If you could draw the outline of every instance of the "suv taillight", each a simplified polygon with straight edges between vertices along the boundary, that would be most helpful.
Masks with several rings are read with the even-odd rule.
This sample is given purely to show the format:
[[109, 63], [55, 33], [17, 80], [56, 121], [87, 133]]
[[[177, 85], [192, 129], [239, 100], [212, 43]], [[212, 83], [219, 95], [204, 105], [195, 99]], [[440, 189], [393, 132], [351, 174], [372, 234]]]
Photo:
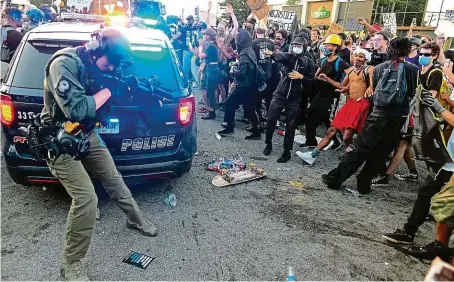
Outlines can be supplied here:
[[184, 126], [188, 125], [191, 121], [194, 114], [195, 102], [195, 98], [193, 97], [187, 97], [189, 98], [184, 98], [180, 99], [179, 103], [178, 114], [178, 118], [181, 124]]
[[14, 108], [13, 106], [11, 97], [7, 95], [1, 94], [1, 124], [7, 127], [10, 127], [13, 123], [15, 118], [14, 113]]

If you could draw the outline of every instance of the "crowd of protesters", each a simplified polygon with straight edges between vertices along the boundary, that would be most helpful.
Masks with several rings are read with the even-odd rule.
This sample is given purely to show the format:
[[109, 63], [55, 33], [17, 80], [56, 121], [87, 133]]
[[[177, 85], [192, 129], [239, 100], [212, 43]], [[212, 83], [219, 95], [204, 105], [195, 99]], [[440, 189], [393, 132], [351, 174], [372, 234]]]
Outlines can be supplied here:
[[[424, 222], [430, 211], [437, 222], [437, 231], [434, 242], [422, 247], [406, 248], [406, 252], [417, 257], [430, 259], [438, 256], [448, 261], [454, 254], [448, 245], [454, 222], [453, 140], [450, 136], [454, 117], [451, 111], [454, 104], [454, 98], [451, 94], [454, 81], [453, 66], [448, 60], [454, 57], [451, 51], [443, 52], [443, 36], [433, 38], [410, 34], [406, 37], [394, 37], [389, 30], [370, 24], [362, 18], [357, 18], [367, 31], [367, 36], [361, 39], [354, 34], [323, 34], [319, 29], [306, 27], [291, 36], [276, 24], [267, 28], [260, 25], [251, 17], [243, 24], [239, 24], [231, 7], [227, 6], [230, 22], [220, 22], [216, 28], [208, 26], [194, 28], [193, 16], [188, 17], [182, 32], [173, 37], [186, 55], [181, 56], [185, 75], [190, 83], [199, 84], [203, 92], [203, 106], [197, 110], [203, 120], [214, 119], [223, 112], [222, 130], [217, 133], [222, 136], [233, 135], [236, 121], [248, 123], [246, 140], [259, 140], [265, 131], [265, 147], [262, 154], [269, 155], [273, 149], [272, 140], [276, 126], [285, 124], [283, 152], [276, 162], [284, 163], [290, 160], [296, 131], [305, 132], [306, 141], [296, 153], [304, 164], [314, 165], [318, 156], [331, 144], [331, 149], [345, 148], [338, 166], [321, 177], [329, 189], [337, 189], [362, 167], [357, 177], [358, 193], [369, 194], [374, 187], [387, 186], [391, 177], [404, 181], [419, 181], [415, 158], [425, 161], [429, 174], [421, 186], [412, 212], [403, 228], [382, 236], [389, 242], [396, 244], [411, 244], [418, 229]], [[402, 159], [407, 164], [408, 174], [394, 174]], [[317, 129], [322, 123], [328, 130], [319, 143], [316, 137]], [[235, 113], [242, 106], [244, 116], [235, 118]]]

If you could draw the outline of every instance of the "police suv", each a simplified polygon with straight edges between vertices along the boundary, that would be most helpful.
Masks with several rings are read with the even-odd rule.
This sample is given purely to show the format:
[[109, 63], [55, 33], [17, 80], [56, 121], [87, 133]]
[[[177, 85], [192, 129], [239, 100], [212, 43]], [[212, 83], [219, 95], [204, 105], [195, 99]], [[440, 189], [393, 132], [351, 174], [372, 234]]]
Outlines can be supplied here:
[[[195, 112], [195, 101], [190, 89], [183, 77], [180, 64], [169, 40], [161, 31], [133, 24], [131, 19], [123, 18], [120, 26], [115, 28], [123, 32], [130, 39], [132, 52], [130, 71], [133, 75], [151, 80], [157, 86], [170, 92], [173, 98], [162, 102], [162, 107], [152, 107], [132, 101], [113, 106], [107, 118], [102, 122], [102, 126], [96, 129], [104, 141], [126, 183], [133, 185], [154, 178], [172, 178], [180, 176], [191, 168], [192, 160], [197, 149], [197, 140]], [[7, 170], [14, 182], [26, 185], [37, 183], [58, 183], [57, 179], [52, 176], [45, 162], [37, 162], [32, 159], [26, 139], [19, 132], [19, 127], [28, 125], [36, 114], [41, 112], [43, 105], [43, 86], [45, 65], [53, 54], [59, 49], [84, 45], [91, 37], [92, 32], [100, 29], [100, 22], [106, 20], [103, 16], [62, 14], [62, 21], [39, 26], [25, 35], [16, 52], [2, 81], [1, 92], [1, 120], [3, 139], [3, 149]]]

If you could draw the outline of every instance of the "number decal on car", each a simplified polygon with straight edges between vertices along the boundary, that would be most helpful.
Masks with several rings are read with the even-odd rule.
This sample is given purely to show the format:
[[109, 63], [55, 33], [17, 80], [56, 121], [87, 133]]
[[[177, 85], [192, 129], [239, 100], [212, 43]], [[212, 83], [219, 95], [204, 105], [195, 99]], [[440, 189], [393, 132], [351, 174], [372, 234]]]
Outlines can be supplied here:
[[33, 118], [36, 114], [37, 113], [32, 112], [28, 112], [28, 113], [24, 111], [18, 111], [17, 114], [18, 119], [32, 120]]

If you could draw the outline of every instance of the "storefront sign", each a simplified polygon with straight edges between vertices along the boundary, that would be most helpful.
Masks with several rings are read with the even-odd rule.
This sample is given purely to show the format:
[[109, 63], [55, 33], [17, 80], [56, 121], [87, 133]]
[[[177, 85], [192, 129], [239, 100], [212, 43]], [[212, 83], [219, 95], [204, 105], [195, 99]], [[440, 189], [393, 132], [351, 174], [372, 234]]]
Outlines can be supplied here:
[[317, 19], [324, 19], [330, 17], [330, 11], [328, 10], [323, 6], [321, 7], [315, 11], [312, 12], [311, 17]]

